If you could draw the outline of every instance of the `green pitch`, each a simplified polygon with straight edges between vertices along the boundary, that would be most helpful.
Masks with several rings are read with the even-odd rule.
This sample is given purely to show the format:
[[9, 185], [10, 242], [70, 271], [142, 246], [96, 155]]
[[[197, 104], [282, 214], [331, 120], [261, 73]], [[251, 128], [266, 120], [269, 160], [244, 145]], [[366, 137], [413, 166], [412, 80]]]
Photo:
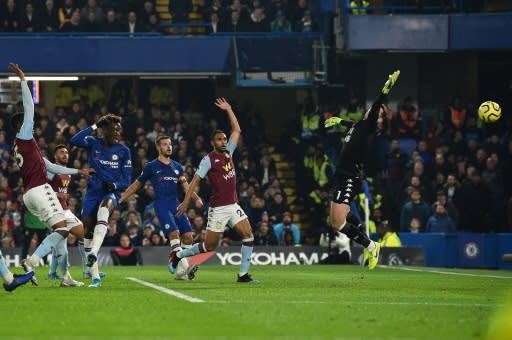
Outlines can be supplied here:
[[[243, 285], [235, 283], [237, 267], [203, 265], [199, 270], [195, 281], [187, 282], [173, 280], [165, 266], [125, 267], [104, 267], [108, 274], [101, 289], [83, 288], [58, 288], [59, 281], [49, 281], [45, 277], [48, 268], [38, 268], [39, 288], [29, 285], [19, 288], [11, 294], [1, 291], [0, 298], [1, 337], [30, 336], [68, 338], [72, 336], [92, 337], [137, 336], [147, 338], [185, 336], [222, 337], [266, 337], [273, 336], [331, 338], [335, 337], [352, 338], [405, 338], [460, 339], [485, 337], [494, 312], [503, 305], [507, 287], [512, 287], [512, 272], [475, 270], [438, 270], [468, 274], [464, 276], [384, 268], [378, 268], [371, 272], [358, 266], [252, 266], [252, 275], [262, 281], [259, 285]], [[159, 286], [163, 292], [126, 278], [131, 277]], [[71, 271], [77, 279], [82, 275], [76, 267]], [[168, 294], [182, 293], [186, 296], [177, 297]], [[430, 268], [415, 268], [421, 270], [435, 270]]]

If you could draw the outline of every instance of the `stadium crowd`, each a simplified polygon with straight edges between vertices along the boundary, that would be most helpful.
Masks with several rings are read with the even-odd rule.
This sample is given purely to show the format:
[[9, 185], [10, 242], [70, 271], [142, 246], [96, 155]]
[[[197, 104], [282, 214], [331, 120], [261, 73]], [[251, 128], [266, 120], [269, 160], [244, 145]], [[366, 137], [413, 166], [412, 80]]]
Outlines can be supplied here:
[[[161, 18], [155, 7], [155, 0], [48, 0], [44, 1], [2, 0], [0, 4], [0, 32], [128, 32], [132, 33], [143, 32], [161, 32]], [[311, 7], [306, 0], [229, 0], [182, 0], [176, 1], [170, 0], [168, 10], [174, 24], [187, 23], [208, 25], [200, 30], [205, 33], [228, 32], [307, 32], [318, 31], [318, 24], [316, 18], [317, 7]]]

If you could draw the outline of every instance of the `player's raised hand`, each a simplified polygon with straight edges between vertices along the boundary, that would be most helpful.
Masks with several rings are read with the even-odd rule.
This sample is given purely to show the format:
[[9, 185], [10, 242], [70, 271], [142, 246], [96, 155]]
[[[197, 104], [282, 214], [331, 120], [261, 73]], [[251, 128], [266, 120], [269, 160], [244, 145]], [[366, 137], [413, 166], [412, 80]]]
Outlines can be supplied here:
[[79, 174], [84, 176], [87, 177], [91, 174], [95, 173], [97, 171], [93, 168], [85, 167], [86, 168], [79, 169], [78, 172]]
[[325, 121], [324, 125], [326, 128], [331, 127], [337, 125], [339, 125], [341, 123], [342, 119], [338, 117], [331, 117]]
[[226, 98], [217, 98], [215, 102], [215, 105], [221, 109], [225, 111], [227, 111], [231, 110], [231, 105], [224, 99]]
[[9, 64], [9, 70], [16, 74], [22, 81], [26, 79], [25, 78], [23, 71], [21, 69], [18, 64], [10, 63]]
[[100, 118], [99, 119], [96, 124], [98, 128], [103, 128], [109, 125], [110, 122], [108, 117], [107, 116], [109, 115], [106, 115]]

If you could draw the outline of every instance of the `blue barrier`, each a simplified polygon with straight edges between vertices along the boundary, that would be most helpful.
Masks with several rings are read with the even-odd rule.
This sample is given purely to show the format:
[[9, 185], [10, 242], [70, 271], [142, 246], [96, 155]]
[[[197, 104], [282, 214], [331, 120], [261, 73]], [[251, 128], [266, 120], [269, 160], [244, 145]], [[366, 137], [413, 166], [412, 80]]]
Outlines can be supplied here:
[[43, 40], [40, 35], [23, 34], [19, 35], [0, 36], [0, 44], [2, 48], [0, 55], [0, 73], [7, 74], [6, 64], [14, 61], [23, 66], [24, 71], [32, 73], [93, 73], [113, 73], [117, 74], [132, 73], [142, 74], [185, 73], [229, 73], [230, 69], [231, 41], [230, 37], [209, 37], [205, 36], [189, 37], [178, 37], [155, 35], [110, 35], [106, 36], [54, 35], [47, 35]]
[[499, 13], [485, 13], [487, 14], [469, 15], [454, 15], [450, 16], [449, 28], [450, 46], [451, 49], [473, 49], [478, 48], [501, 49], [507, 49], [512, 48], [512, 36], [510, 33], [512, 30], [512, 15], [509, 13], [497, 14]]
[[400, 233], [399, 236], [404, 246], [419, 246], [423, 247], [426, 266], [437, 267], [483, 268], [501, 268], [512, 269], [512, 263], [506, 263], [502, 261], [503, 254], [508, 253], [512, 253], [512, 233], [485, 234], [467, 233], [460, 232], [451, 234], [439, 233]]

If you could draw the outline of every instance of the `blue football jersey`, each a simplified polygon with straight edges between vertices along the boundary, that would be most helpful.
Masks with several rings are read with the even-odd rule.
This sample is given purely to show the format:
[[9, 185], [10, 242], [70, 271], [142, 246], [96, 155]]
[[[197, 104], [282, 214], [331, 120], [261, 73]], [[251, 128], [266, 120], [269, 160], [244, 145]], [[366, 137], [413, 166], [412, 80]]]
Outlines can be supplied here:
[[108, 182], [113, 183], [116, 187], [117, 191], [126, 189], [130, 185], [132, 173], [131, 154], [130, 150], [125, 146], [121, 144], [116, 144], [109, 147], [105, 145], [103, 139], [90, 136], [93, 131], [93, 127], [89, 127], [74, 135], [71, 139], [71, 144], [84, 148], [88, 150], [88, 162], [90, 167], [94, 168], [97, 171], [89, 177], [88, 188], [94, 190], [102, 191], [102, 182]]
[[183, 166], [180, 163], [173, 160], [167, 165], [163, 163], [160, 160], [156, 159], [145, 165], [141, 175], [136, 179], [143, 184], [148, 180], [150, 180], [154, 188], [155, 198], [156, 201], [160, 200], [175, 201], [178, 199], [178, 185], [186, 181], [184, 174]]

